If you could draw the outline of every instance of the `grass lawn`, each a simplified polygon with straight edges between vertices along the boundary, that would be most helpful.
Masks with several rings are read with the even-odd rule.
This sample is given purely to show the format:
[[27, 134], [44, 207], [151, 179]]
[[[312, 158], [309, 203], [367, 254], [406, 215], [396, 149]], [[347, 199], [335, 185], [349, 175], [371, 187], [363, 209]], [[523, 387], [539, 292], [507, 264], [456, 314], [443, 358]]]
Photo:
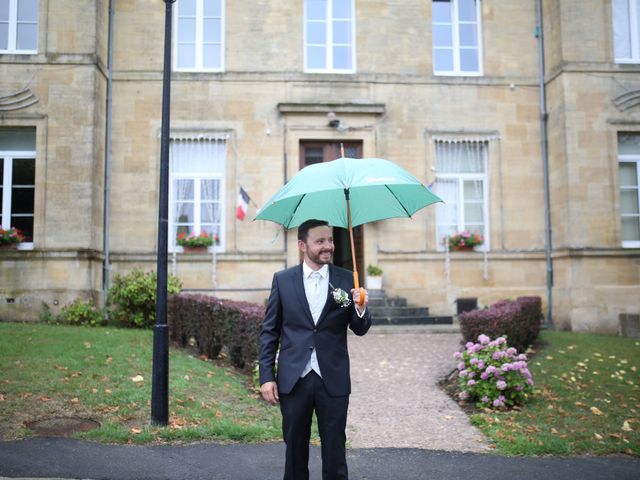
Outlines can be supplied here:
[[471, 414], [471, 421], [495, 442], [497, 453], [511, 455], [532, 455], [619, 454], [640, 455], [640, 341], [628, 338], [561, 332], [542, 332], [536, 354], [530, 355], [529, 366], [535, 382], [535, 390], [528, 403], [518, 410], [498, 413], [486, 411]]
[[145, 330], [0, 323], [0, 440], [19, 439], [33, 434], [23, 425], [27, 421], [58, 416], [78, 416], [95, 420], [102, 424], [101, 428], [74, 436], [109, 443], [139, 443], [206, 440], [254, 442], [281, 439], [280, 413], [278, 408], [269, 406], [252, 391], [249, 377], [222, 362], [204, 361], [172, 348], [170, 352], [170, 416], [168, 428], [149, 426], [151, 389], [152, 331]]

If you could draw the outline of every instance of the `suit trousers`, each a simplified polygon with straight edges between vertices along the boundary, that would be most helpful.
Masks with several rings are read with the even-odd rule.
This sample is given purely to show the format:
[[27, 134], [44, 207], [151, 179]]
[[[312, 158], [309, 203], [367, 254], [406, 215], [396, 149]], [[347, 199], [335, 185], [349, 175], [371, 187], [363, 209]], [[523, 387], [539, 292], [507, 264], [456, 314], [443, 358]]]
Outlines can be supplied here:
[[349, 395], [334, 397], [329, 395], [321, 377], [313, 370], [304, 377], [299, 379], [290, 394], [280, 394], [280, 404], [283, 420], [283, 435], [286, 446], [286, 459], [284, 480], [309, 480], [308, 464], [310, 436], [313, 412], [316, 412], [318, 427], [321, 440], [322, 474], [323, 480], [348, 480], [345, 446], [347, 437], [345, 433]]

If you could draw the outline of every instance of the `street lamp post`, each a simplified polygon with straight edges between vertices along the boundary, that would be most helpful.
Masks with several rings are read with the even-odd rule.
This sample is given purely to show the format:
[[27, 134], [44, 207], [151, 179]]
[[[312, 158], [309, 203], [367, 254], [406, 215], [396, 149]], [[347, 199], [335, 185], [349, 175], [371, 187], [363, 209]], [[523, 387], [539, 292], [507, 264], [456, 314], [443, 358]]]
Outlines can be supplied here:
[[169, 342], [167, 318], [167, 268], [168, 246], [168, 210], [169, 164], [170, 99], [171, 49], [172, 6], [175, 0], [164, 0], [166, 5], [165, 22], [162, 111], [159, 195], [159, 206], [157, 248], [157, 279], [156, 302], [156, 324], [154, 328], [152, 386], [151, 413], [151, 423], [155, 425], [168, 425], [168, 384], [169, 362]]

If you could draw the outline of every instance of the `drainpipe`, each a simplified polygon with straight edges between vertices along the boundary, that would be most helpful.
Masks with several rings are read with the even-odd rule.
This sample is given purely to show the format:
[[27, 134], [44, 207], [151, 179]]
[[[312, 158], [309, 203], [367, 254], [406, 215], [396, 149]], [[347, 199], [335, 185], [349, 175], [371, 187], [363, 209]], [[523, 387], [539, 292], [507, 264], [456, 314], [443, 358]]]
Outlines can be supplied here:
[[546, 327], [550, 329], [553, 325], [552, 309], [553, 307], [553, 281], [552, 246], [550, 202], [548, 144], [547, 128], [548, 114], [546, 110], [545, 77], [544, 50], [543, 23], [542, 0], [537, 0], [537, 15], [536, 36], [538, 40], [538, 55], [539, 77], [540, 103], [540, 125], [544, 191], [545, 230], [547, 287], [547, 297], [548, 307], [546, 321]]
[[103, 250], [104, 254], [103, 267], [103, 292], [105, 305], [107, 300], [107, 296], [110, 284], [110, 256], [109, 235], [110, 213], [110, 186], [111, 178], [110, 174], [111, 154], [111, 133], [112, 111], [112, 85], [113, 63], [113, 38], [114, 16], [114, 0], [109, 0], [108, 32], [107, 79], [106, 107], [105, 148], [104, 183], [104, 204], [103, 227]]

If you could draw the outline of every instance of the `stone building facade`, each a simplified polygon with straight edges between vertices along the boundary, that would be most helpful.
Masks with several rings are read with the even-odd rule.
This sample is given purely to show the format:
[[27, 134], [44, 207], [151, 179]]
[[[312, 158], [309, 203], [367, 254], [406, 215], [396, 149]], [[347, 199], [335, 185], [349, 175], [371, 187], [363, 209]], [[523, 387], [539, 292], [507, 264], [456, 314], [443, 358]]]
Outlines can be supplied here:
[[[373, 263], [384, 270], [384, 289], [441, 315], [454, 314], [458, 298], [477, 298], [480, 305], [523, 295], [540, 295], [547, 302], [545, 201], [536, 0], [407, 0], [398, 2], [301, 0], [271, 1], [178, 0], [174, 5], [171, 111], [171, 194], [169, 271], [178, 275], [187, 290], [261, 302], [268, 296], [273, 272], [298, 262], [295, 232], [280, 232], [274, 224], [251, 221], [258, 206], [304, 165], [337, 157], [340, 142], [351, 156], [390, 158], [447, 199], [446, 206], [428, 207], [410, 219], [396, 219], [365, 225], [358, 233], [360, 267]], [[156, 257], [165, 6], [162, 0], [9, 0], [5, 41], [0, 37], [0, 153], [3, 159], [3, 184], [2, 226], [23, 225], [30, 235], [17, 251], [0, 250], [0, 319], [35, 319], [45, 302], [54, 310], [78, 297], [103, 301], [104, 235], [108, 233], [108, 278], [136, 267], [155, 269]], [[640, 313], [640, 221], [638, 199], [640, 152], [640, 3], [635, 0], [546, 0], [542, 2], [549, 172], [553, 321], [558, 328], [617, 333], [619, 313]], [[204, 255], [187, 255], [174, 241], [177, 232], [204, 230], [216, 235], [219, 242]], [[485, 237], [484, 245], [471, 252], [450, 252], [441, 244], [444, 235], [465, 229], [480, 231]], [[244, 221], [236, 218], [236, 200], [241, 186], [252, 199]], [[107, 99], [110, 5], [112, 9], [112, 96]], [[336, 232], [340, 262], [348, 267], [344, 232]], [[105, 207], [108, 203], [108, 229], [105, 233]]]

